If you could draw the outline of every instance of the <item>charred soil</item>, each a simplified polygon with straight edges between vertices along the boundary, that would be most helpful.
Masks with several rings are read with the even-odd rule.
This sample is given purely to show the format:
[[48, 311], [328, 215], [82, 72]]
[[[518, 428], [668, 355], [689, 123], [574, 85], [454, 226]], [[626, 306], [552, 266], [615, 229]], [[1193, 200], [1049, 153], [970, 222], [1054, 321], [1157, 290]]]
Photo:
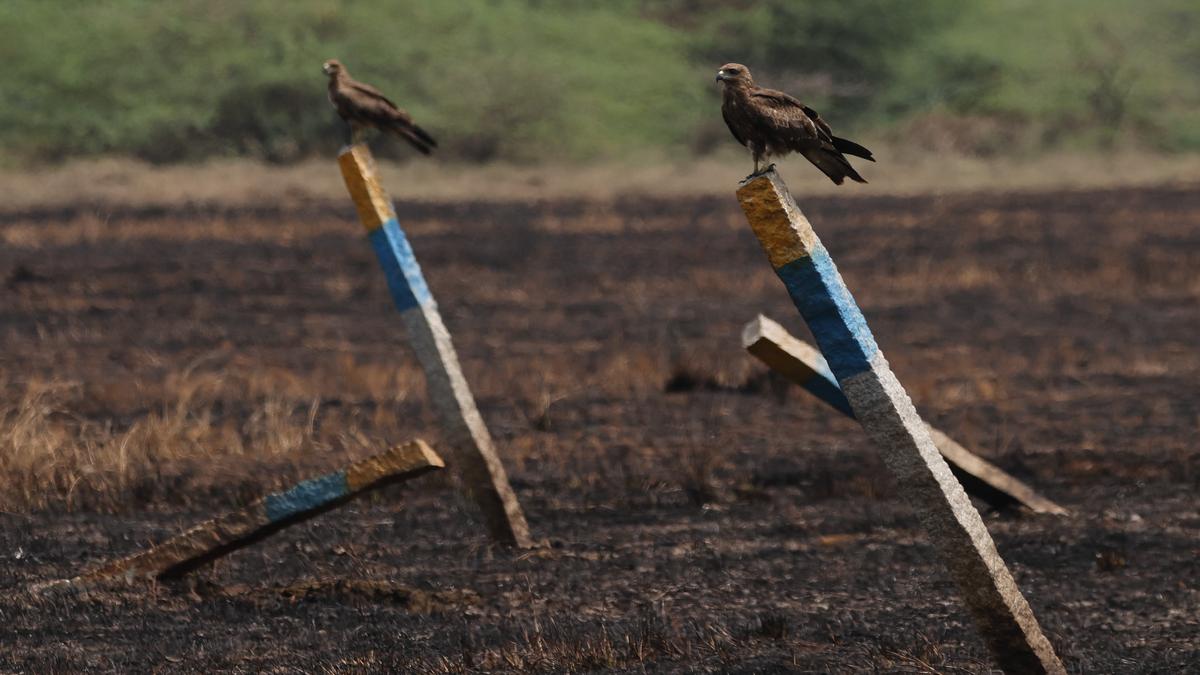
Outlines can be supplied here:
[[[730, 197], [453, 204], [398, 208], [541, 548], [516, 552], [490, 546], [468, 503], [439, 478], [391, 488], [233, 554], [183, 581], [47, 598], [25, 596], [29, 584], [79, 573], [269, 491], [415, 436], [438, 445], [437, 427], [377, 266], [348, 205], [246, 210], [210, 207], [148, 210], [73, 208], [0, 215], [0, 509], [0, 670], [33, 672], [170, 670], [478, 672], [503, 671], [980, 672], [991, 664], [945, 571], [860, 428], [776, 380], [740, 349], [740, 328], [760, 311], [808, 336]], [[1069, 518], [985, 511], [987, 524], [1052, 642], [1073, 672], [1181, 672], [1200, 664], [1200, 387], [1200, 191], [1164, 188], [1010, 195], [798, 199], [843, 273], [899, 378], [929, 422], [1074, 512]]]

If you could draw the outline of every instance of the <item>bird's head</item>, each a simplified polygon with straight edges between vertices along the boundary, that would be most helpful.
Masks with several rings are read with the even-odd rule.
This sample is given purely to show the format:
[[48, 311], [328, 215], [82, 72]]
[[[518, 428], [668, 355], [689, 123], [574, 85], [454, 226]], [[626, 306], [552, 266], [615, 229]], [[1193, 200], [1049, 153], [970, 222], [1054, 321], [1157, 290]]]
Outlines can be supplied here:
[[718, 70], [716, 77], [716, 81], [726, 85], [750, 85], [753, 81], [749, 69], [743, 65], [735, 63], [727, 63]]
[[340, 61], [336, 59], [331, 59], [324, 62], [322, 69], [325, 74], [332, 77], [342, 72], [344, 68]]

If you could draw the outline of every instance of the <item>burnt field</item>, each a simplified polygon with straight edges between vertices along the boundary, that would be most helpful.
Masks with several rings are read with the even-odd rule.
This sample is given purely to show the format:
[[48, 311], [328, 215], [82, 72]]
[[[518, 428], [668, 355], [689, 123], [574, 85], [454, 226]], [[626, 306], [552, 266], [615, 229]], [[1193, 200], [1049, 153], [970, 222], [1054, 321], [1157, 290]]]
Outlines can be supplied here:
[[[22, 593], [31, 583], [74, 575], [282, 486], [418, 436], [438, 446], [437, 425], [376, 262], [348, 203], [255, 209], [66, 208], [0, 216], [0, 671], [401, 671], [980, 672], [991, 662], [939, 560], [859, 426], [774, 378], [740, 347], [740, 328], [760, 311], [808, 336], [730, 193], [729, 198], [403, 205], [399, 210], [540, 547], [517, 552], [491, 547], [468, 502], [437, 476], [388, 489], [229, 556], [183, 581], [36, 600]], [[1069, 518], [983, 510], [996, 543], [1067, 668], [1077, 672], [1182, 672], [1200, 661], [1200, 190], [1165, 188], [1034, 194], [797, 199], [839, 265], [897, 375], [929, 422], [1074, 512]]]

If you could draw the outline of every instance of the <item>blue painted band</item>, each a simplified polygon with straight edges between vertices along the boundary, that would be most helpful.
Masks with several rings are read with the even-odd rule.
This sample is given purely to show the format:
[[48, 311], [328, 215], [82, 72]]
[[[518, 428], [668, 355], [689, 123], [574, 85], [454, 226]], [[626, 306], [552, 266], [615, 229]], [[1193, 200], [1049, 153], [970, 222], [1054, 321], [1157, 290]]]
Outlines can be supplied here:
[[816, 340], [834, 376], [839, 382], [869, 369], [871, 359], [879, 350], [861, 312], [845, 285], [834, 263], [822, 245], [818, 242], [810, 255], [785, 264], [776, 270]]
[[274, 523], [317, 508], [349, 494], [345, 470], [304, 481], [285, 491], [267, 496], [265, 500], [265, 508], [268, 521]]
[[388, 287], [398, 310], [402, 312], [420, 305], [426, 305], [432, 303], [432, 297], [408, 240], [396, 219], [391, 218], [369, 233], [369, 238], [385, 274]]
[[802, 387], [824, 402], [851, 419], [856, 418], [847, 399], [836, 382], [829, 376], [820, 373], [803, 383]]

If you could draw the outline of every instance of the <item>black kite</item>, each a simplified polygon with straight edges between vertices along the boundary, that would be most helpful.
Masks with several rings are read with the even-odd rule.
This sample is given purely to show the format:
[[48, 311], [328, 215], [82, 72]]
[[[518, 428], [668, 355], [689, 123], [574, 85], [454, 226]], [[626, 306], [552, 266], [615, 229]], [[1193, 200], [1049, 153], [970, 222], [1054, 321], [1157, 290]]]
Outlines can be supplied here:
[[764, 158], [782, 156], [792, 152], [799, 152], [839, 186], [846, 177], [861, 183], [867, 183], [850, 164], [843, 153], [874, 161], [872, 153], [859, 144], [834, 136], [830, 127], [816, 112], [788, 94], [779, 91], [756, 87], [747, 67], [731, 62], [719, 69], [716, 80], [722, 84], [723, 94], [722, 114], [733, 136], [754, 154], [754, 175], [761, 173], [760, 164]]
[[347, 70], [338, 60], [332, 59], [323, 63], [323, 72], [329, 76], [328, 93], [329, 99], [343, 120], [349, 124], [351, 131], [351, 143], [357, 143], [363, 130], [367, 128], [373, 128], [386, 132], [391, 132], [405, 139], [419, 151], [427, 156], [438, 143], [426, 132], [414, 123], [411, 116], [388, 99], [376, 87], [352, 79]]

